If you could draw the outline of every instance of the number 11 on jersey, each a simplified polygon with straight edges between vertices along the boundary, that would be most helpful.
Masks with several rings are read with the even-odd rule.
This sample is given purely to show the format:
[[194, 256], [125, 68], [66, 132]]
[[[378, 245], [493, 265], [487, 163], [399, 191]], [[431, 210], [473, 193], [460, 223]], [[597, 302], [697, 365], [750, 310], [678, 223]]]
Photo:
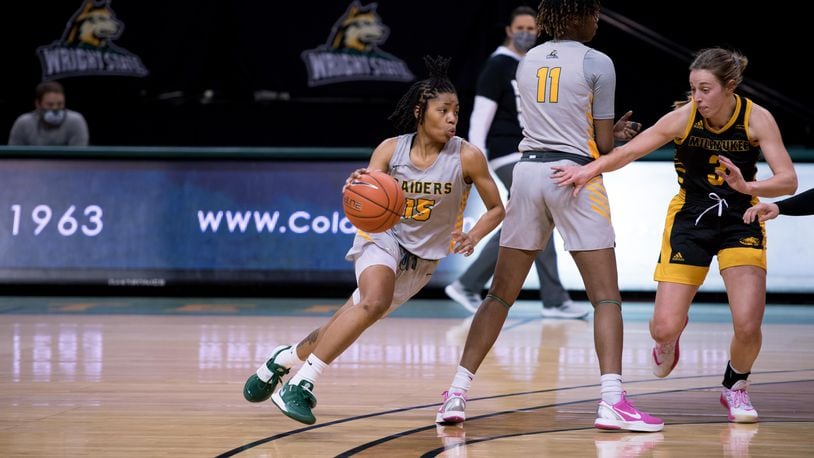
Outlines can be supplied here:
[[555, 67], [551, 68], [547, 67], [542, 67], [537, 70], [538, 83], [537, 88], [537, 103], [557, 103], [558, 101], [559, 80], [561, 72], [561, 67]]

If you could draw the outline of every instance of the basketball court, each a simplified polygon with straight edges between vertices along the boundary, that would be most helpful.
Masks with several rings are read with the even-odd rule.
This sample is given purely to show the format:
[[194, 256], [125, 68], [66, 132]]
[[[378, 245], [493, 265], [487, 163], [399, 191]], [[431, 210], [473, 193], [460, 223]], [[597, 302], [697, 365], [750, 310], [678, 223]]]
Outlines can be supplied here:
[[342, 299], [3, 297], [0, 301], [0, 446], [3, 456], [214, 456], [261, 457], [314, 456], [559, 456], [588, 457], [681, 456], [811, 457], [814, 387], [814, 307], [799, 305], [769, 305], [766, 313], [763, 348], [751, 375], [751, 397], [762, 418], [759, 424], [729, 424], [717, 398], [731, 333], [728, 309], [722, 304], [695, 304], [691, 310], [689, 325], [682, 338], [681, 362], [667, 379], [654, 379], [648, 366], [651, 343], [647, 327], [651, 303], [625, 303], [624, 381], [630, 400], [638, 407], [666, 420], [661, 433], [602, 432], [592, 427], [598, 395], [598, 364], [593, 350], [592, 321], [541, 319], [537, 301], [520, 301], [512, 310], [500, 337], [477, 374], [467, 408], [468, 420], [461, 426], [437, 426], [434, 414], [456, 368], [471, 316], [451, 300], [415, 299], [370, 329], [324, 372], [315, 389], [317, 423], [309, 427], [284, 417], [270, 401], [253, 405], [242, 398], [242, 384], [278, 343], [294, 343], [320, 325], [341, 305]]

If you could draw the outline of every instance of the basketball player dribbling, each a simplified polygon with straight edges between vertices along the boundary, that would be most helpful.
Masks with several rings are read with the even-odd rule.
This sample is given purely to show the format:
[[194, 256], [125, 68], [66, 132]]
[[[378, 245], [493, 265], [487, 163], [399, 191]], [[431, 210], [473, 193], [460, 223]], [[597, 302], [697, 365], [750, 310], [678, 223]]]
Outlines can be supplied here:
[[[366, 329], [412, 297], [428, 283], [441, 258], [452, 252], [469, 256], [478, 242], [498, 226], [503, 219], [504, 211], [498, 189], [490, 174], [484, 154], [477, 148], [456, 135], [459, 105], [456, 90], [446, 74], [450, 59], [425, 57], [430, 77], [415, 83], [401, 99], [391, 117], [400, 131], [409, 133], [384, 140], [374, 151], [367, 168], [354, 171], [345, 184], [372, 170], [382, 170], [394, 176], [402, 185], [407, 202], [404, 218], [391, 229], [380, 233], [358, 232], [346, 258], [354, 262], [358, 288], [326, 324], [315, 330], [296, 345], [282, 345], [275, 348], [270, 357], [244, 384], [244, 397], [251, 402], [266, 401], [270, 396], [274, 404], [288, 417], [306, 424], [313, 424], [316, 420], [312, 412], [316, 404], [314, 389], [321, 372], [355, 342]], [[486, 209], [468, 233], [462, 231], [462, 212], [473, 183]], [[302, 368], [275, 393], [276, 387], [293, 366], [302, 364]]]

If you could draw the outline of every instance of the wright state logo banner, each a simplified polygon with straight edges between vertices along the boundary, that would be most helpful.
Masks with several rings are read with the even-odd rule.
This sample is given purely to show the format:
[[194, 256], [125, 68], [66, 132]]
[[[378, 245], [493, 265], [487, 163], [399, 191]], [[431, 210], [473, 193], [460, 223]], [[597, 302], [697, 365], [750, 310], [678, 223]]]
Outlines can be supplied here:
[[383, 24], [380, 17], [376, 12], [376, 2], [363, 7], [358, 1], [354, 0], [345, 12], [335, 24], [326, 43], [314, 49], [304, 51], [301, 55], [306, 64], [309, 78], [308, 85], [314, 86], [353, 81], [396, 81], [409, 82], [415, 78], [404, 61], [380, 49], [379, 45], [384, 43], [390, 32], [389, 28]]
[[71, 76], [94, 75], [109, 75], [143, 77], [149, 73], [139, 57], [113, 43], [121, 34], [125, 25], [117, 19], [110, 5], [110, 0], [86, 0], [68, 21], [65, 31], [60, 39], [49, 45], [38, 47], [37, 52], [41, 63], [43, 80], [48, 80]]

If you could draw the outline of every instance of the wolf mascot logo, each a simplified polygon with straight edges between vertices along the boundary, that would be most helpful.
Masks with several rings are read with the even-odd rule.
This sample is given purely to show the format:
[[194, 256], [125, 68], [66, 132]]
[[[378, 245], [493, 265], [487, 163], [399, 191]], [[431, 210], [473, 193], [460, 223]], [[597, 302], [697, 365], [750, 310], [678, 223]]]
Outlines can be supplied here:
[[380, 18], [370, 6], [364, 9], [357, 4], [352, 4], [346, 13], [333, 28], [330, 40], [332, 50], [345, 50], [349, 52], [370, 53], [376, 51], [376, 47], [385, 41], [389, 34], [389, 28], [382, 24]]
[[149, 73], [137, 55], [115, 45], [112, 41], [120, 37], [125, 25], [117, 19], [110, 5], [110, 0], [86, 0], [68, 22], [62, 38], [50, 45], [44, 46], [37, 49], [43, 71], [43, 79], [55, 79], [68, 76], [93, 75], [115, 75], [143, 77]]
[[379, 45], [383, 44], [389, 35], [389, 28], [383, 24], [380, 17], [376, 12], [377, 3], [373, 3], [363, 7], [358, 1], [354, 0], [345, 12], [334, 25], [326, 44], [315, 49], [303, 51], [302, 57], [306, 64], [309, 76], [309, 87], [340, 82], [369, 80], [390, 81], [412, 81], [414, 76], [404, 62], [394, 56], [379, 49]]
[[122, 23], [116, 19], [113, 11], [108, 4], [97, 5], [90, 1], [86, 1], [82, 8], [77, 12], [69, 23], [63, 38], [63, 43], [69, 46], [80, 46], [90, 48], [105, 48], [109, 46], [111, 40], [119, 37], [123, 28]]

